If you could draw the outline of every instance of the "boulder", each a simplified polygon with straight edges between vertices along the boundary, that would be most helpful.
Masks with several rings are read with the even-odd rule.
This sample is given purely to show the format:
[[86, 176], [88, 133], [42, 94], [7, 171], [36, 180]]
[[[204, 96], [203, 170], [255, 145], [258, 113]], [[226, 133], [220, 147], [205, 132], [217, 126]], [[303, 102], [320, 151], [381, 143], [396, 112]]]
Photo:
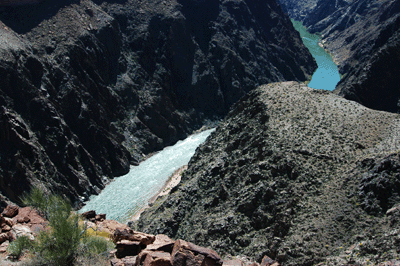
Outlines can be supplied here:
[[13, 227], [15, 225], [15, 221], [14, 223], [13, 219], [5, 217], [3, 219], [3, 224], [7, 225], [11, 227]]
[[1, 227], [2, 232], [7, 232], [11, 230], [11, 227], [9, 225], [5, 224], [4, 223]]
[[13, 218], [14, 217], [18, 214], [19, 208], [18, 206], [14, 205], [8, 205], [4, 210], [2, 214], [5, 217]]
[[131, 229], [125, 229], [121, 230], [117, 228], [114, 233], [113, 237], [114, 239], [115, 244], [116, 243], [122, 240], [137, 241], [142, 245], [146, 246], [153, 243], [155, 240], [155, 236], [153, 235], [143, 233], [135, 231]]
[[9, 235], [6, 233], [1, 233], [0, 236], [0, 243], [2, 243], [8, 240], [9, 240]]
[[6, 232], [10, 231], [12, 227], [14, 224], [13, 220], [12, 219], [7, 217], [3, 217], [0, 224], [2, 232]]
[[103, 221], [98, 221], [96, 224], [99, 231], [106, 232], [110, 234], [111, 235], [113, 235], [116, 230], [123, 230], [128, 229], [130, 228], [126, 225], [118, 222], [114, 220], [105, 220]]
[[117, 258], [121, 258], [129, 256], [135, 256], [139, 254], [141, 250], [143, 250], [145, 247], [139, 241], [121, 240], [116, 243], [116, 247], [117, 251], [115, 255], [116, 255]]
[[110, 262], [111, 266], [135, 266], [136, 260], [136, 256], [128, 256], [121, 259], [115, 258], [112, 258]]
[[0, 253], [5, 253], [7, 250], [8, 245], [9, 247], [9, 241], [7, 240], [1, 244], [0, 245]]
[[81, 214], [81, 216], [88, 220], [93, 219], [96, 217], [96, 212], [94, 210], [90, 210], [90, 211], [85, 212]]
[[276, 261], [267, 256], [264, 256], [264, 257], [261, 263], [261, 266], [280, 266], [280, 264]]
[[223, 266], [244, 266], [244, 265], [243, 261], [242, 261], [238, 259], [233, 259], [235, 260], [224, 260], [223, 262]]
[[28, 236], [30, 240], [34, 240], [35, 239], [34, 234], [30, 227], [26, 225], [18, 224], [17, 224], [12, 227], [12, 231], [10, 231], [14, 239], [15, 239], [20, 236]]
[[175, 241], [168, 237], [168, 236], [161, 234], [155, 236], [155, 241], [151, 244], [146, 247], [146, 250], [153, 251], [163, 251], [171, 253], [173, 249]]
[[44, 229], [48, 223], [38, 212], [38, 211], [29, 207], [19, 208], [18, 216], [17, 214], [12, 220], [14, 224], [23, 224], [28, 227], [29, 227], [31, 231], [35, 234]]
[[196, 245], [192, 243], [181, 240], [177, 240], [174, 245], [174, 247], [171, 256], [171, 264], [175, 266], [176, 265], [185, 265], [189, 266], [201, 265], [218, 266], [222, 266], [223, 262], [219, 255], [215, 251], [202, 247]]
[[7, 232], [4, 232], [0, 234], [0, 244], [5, 242], [6, 241], [12, 241], [16, 239], [14, 235], [13, 235], [11, 231]]
[[149, 251], [145, 250], [147, 251], [143, 251], [137, 256], [136, 261], [136, 266], [171, 266], [171, 254], [167, 252], [159, 251]]
[[98, 221], [102, 221], [106, 220], [106, 214], [99, 214], [95, 216], [95, 220]]

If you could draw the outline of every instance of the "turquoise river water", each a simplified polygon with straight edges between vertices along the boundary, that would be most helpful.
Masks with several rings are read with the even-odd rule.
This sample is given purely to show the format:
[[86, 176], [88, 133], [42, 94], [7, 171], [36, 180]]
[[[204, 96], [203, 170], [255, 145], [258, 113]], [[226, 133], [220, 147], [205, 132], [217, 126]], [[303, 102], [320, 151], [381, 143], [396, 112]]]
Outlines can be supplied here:
[[[164, 149], [143, 162], [138, 166], [131, 166], [130, 172], [126, 175], [116, 178], [109, 184], [104, 189], [99, 195], [91, 197], [84, 207], [79, 212], [84, 212], [90, 210], [94, 210], [98, 213], [107, 213], [107, 219], [113, 219], [121, 222], [125, 222], [137, 212], [147, 205], [148, 201], [157, 194], [171, 175], [179, 168], [187, 164], [198, 146], [206, 140], [213, 130], [213, 129], [193, 135], [182, 141], [180, 141], [173, 146]], [[318, 89], [333, 90], [340, 79], [337, 67], [328, 53], [318, 44], [320, 39], [318, 35], [310, 34], [300, 22], [292, 21], [295, 29], [299, 31], [305, 45], [310, 51], [316, 60], [319, 67], [314, 74], [311, 81], [307, 86]]]
[[311, 80], [308, 86], [317, 89], [334, 90], [336, 85], [340, 80], [340, 75], [338, 71], [337, 65], [333, 61], [331, 55], [326, 52], [319, 44], [320, 36], [308, 32], [301, 22], [296, 21], [292, 20], [294, 27], [300, 34], [305, 45], [310, 51], [317, 63], [318, 67], [313, 75]]
[[165, 183], [172, 174], [181, 167], [187, 164], [194, 154], [197, 147], [204, 142], [214, 129], [211, 129], [191, 136], [184, 140], [178, 142], [173, 146], [167, 147], [136, 166], [131, 166], [130, 172], [126, 175], [116, 178], [102, 190], [100, 194], [92, 197], [79, 212], [94, 210], [98, 213], [107, 213], [107, 219], [117, 220], [124, 223], [138, 211], [148, 204], [146, 203], [161, 190]]

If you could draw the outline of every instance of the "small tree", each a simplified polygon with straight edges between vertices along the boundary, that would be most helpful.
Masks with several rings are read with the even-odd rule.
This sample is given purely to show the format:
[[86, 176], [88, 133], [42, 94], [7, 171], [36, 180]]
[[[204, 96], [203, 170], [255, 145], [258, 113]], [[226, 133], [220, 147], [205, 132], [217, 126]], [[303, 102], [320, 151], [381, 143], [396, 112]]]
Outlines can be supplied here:
[[30, 206], [38, 210], [40, 214], [44, 216], [49, 221], [49, 227], [44, 231], [40, 232], [33, 244], [31, 250], [40, 256], [36, 256], [37, 264], [42, 265], [73, 265], [77, 255], [87, 255], [82, 253], [99, 254], [105, 252], [110, 246], [109, 241], [103, 238], [90, 236], [86, 233], [86, 229], [79, 225], [79, 218], [77, 214], [72, 212], [72, 208], [69, 202], [60, 196], [50, 194], [49, 196], [37, 188], [32, 188], [31, 192], [23, 197], [22, 201], [25, 205]]
[[31, 193], [22, 198], [22, 202], [27, 206], [31, 206], [38, 210], [49, 222], [49, 228], [39, 234], [33, 246], [35, 251], [39, 253], [43, 258], [43, 259], [49, 263], [57, 265], [72, 265], [74, 258], [74, 256], [79, 246], [82, 233], [82, 228], [79, 227], [78, 215], [72, 212], [72, 208], [68, 201], [57, 195], [47, 195], [37, 188], [32, 188]]

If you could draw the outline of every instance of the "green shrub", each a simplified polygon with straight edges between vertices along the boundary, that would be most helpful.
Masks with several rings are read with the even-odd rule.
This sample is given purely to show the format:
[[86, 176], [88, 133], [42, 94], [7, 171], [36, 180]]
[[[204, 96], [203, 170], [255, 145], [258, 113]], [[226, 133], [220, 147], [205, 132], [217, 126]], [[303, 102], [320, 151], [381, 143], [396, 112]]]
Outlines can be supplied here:
[[38, 265], [73, 265], [78, 255], [93, 254], [98, 254], [111, 249], [106, 239], [102, 240], [90, 236], [86, 232], [86, 228], [79, 225], [79, 217], [76, 213], [72, 212], [72, 208], [68, 201], [57, 195], [48, 195], [34, 187], [29, 194], [22, 198], [22, 202], [37, 209], [49, 222], [49, 227], [44, 231], [40, 232], [33, 244], [31, 250], [35, 256], [35, 263]]
[[8, 252], [10, 256], [15, 258], [18, 259], [22, 254], [22, 253], [25, 249], [29, 249], [32, 245], [31, 240], [26, 236], [19, 236], [15, 241], [11, 242], [7, 249]]

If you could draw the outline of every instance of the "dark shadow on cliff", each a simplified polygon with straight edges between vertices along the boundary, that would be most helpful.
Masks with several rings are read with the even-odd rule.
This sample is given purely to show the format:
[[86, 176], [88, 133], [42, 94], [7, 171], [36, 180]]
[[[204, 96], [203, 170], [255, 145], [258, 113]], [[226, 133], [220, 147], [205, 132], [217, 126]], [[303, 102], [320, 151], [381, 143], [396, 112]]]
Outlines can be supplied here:
[[14, 31], [20, 34], [24, 34], [30, 31], [37, 26], [43, 21], [49, 19], [55, 15], [60, 9], [73, 4], [78, 4], [81, 2], [78, 0], [47, 0], [36, 4], [19, 6], [9, 7], [0, 7], [0, 20], [6, 25]]
[[182, 12], [188, 21], [192, 21], [193, 22], [188, 24], [191, 25], [191, 29], [193, 36], [195, 36], [197, 42], [202, 50], [203, 51], [208, 51], [208, 45], [211, 39], [213, 33], [212, 26], [212, 22], [215, 21], [219, 14], [219, 1], [211, 0], [177, 0], [182, 6]]
[[127, 0], [92, 0], [95, 4], [100, 5], [105, 2], [113, 4], [123, 4], [129, 1]]

